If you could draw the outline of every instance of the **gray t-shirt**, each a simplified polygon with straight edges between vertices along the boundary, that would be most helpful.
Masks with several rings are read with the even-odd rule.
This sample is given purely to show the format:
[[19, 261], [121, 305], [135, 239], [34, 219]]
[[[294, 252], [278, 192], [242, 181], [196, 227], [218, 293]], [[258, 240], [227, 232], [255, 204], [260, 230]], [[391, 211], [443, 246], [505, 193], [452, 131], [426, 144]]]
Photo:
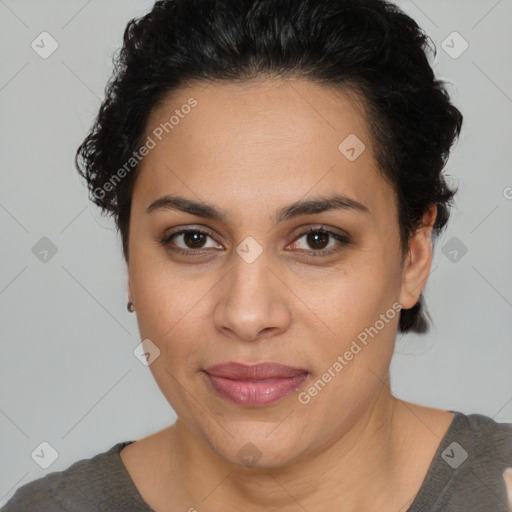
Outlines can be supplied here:
[[[512, 482], [509, 496], [503, 475], [506, 469], [512, 466], [512, 423], [498, 423], [489, 417], [478, 414], [467, 415], [456, 411], [449, 411], [456, 413], [434, 457], [418, 494], [407, 512], [512, 512]], [[0, 512], [154, 512], [142, 498], [130, 477], [119, 455], [121, 448], [135, 441], [125, 441], [115, 445], [107, 451], [91, 458], [79, 460], [63, 471], [50, 473], [19, 488]]]

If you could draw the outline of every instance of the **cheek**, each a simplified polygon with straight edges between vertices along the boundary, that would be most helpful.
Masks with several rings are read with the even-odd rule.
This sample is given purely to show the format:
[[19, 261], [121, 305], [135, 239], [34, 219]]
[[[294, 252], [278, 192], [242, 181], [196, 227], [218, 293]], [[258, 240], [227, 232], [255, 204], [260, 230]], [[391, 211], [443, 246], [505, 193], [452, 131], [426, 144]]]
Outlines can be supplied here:
[[152, 339], [157, 344], [182, 344], [194, 336], [194, 325], [206, 326], [205, 319], [199, 317], [202, 316], [201, 298], [206, 289], [198, 283], [185, 283], [175, 278], [171, 280], [170, 276], [160, 275], [160, 279], [149, 279], [138, 288], [136, 312], [141, 336]]
[[220, 277], [214, 272], [203, 274], [197, 273], [197, 277], [191, 278], [190, 273], [184, 276], [178, 267], [165, 261], [143, 257], [142, 252], [139, 258], [138, 254], [129, 265], [133, 276], [130, 280], [134, 291], [137, 321], [141, 339], [149, 339], [159, 348], [161, 356], [151, 366], [155, 366], [155, 379], [170, 379], [165, 369], [180, 380], [197, 370], [209, 341], [212, 337], [212, 310], [211, 293]]
[[155, 251], [150, 251], [140, 248], [131, 255], [129, 268], [130, 282], [141, 337], [151, 339], [155, 344], [159, 345], [169, 338], [173, 337], [182, 319], [186, 319], [187, 312], [193, 307], [194, 283], [189, 283], [186, 289], [180, 286], [181, 281], [172, 268], [159, 258], [155, 258]]
[[[330, 416], [328, 421], [343, 418], [350, 410], [355, 417], [364, 410], [368, 403], [386, 380], [393, 352], [399, 316], [399, 309], [394, 292], [385, 273], [375, 265], [366, 267], [362, 265], [332, 279], [329, 288], [324, 290], [323, 294], [310, 295], [310, 304], [316, 304], [312, 308], [321, 320], [317, 325], [322, 325], [322, 335], [311, 331], [308, 337], [315, 341], [310, 347], [312, 360], [316, 371], [310, 385], [302, 396], [303, 404], [307, 401], [312, 417]], [[328, 382], [325, 386], [319, 381]]]
[[305, 304], [316, 314], [317, 324], [321, 325], [326, 334], [346, 341], [358, 335], [363, 329], [372, 325], [379, 319], [379, 315], [387, 312], [399, 297], [400, 285], [400, 273], [392, 270], [397, 264], [385, 258], [384, 250], [379, 251], [375, 248], [359, 251], [342, 266], [331, 273], [320, 281], [310, 277], [301, 281], [298, 295], [305, 298]]

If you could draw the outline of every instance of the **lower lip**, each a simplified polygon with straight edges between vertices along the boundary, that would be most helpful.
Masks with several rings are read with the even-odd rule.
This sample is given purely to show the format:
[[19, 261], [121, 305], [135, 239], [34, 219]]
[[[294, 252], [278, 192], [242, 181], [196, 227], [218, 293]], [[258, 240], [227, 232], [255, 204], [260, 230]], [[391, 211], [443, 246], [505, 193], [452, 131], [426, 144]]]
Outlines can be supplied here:
[[279, 378], [257, 381], [249, 381], [235, 380], [211, 375], [205, 372], [211, 385], [218, 394], [239, 405], [251, 407], [256, 407], [271, 404], [292, 393], [305, 381], [308, 375], [307, 373], [287, 378]]

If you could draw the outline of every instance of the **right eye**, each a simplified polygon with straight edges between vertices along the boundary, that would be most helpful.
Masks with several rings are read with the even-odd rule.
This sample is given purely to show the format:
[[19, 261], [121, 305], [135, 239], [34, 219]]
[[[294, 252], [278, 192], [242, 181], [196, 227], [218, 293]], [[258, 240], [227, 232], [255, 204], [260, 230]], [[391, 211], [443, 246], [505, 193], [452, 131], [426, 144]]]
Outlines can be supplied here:
[[204, 245], [208, 238], [211, 238], [213, 242], [212, 233], [196, 229], [187, 229], [178, 231], [168, 234], [161, 240], [161, 244], [166, 247], [170, 251], [188, 256], [200, 255], [204, 255], [209, 249], [213, 248], [218, 249], [218, 244], [208, 247]]

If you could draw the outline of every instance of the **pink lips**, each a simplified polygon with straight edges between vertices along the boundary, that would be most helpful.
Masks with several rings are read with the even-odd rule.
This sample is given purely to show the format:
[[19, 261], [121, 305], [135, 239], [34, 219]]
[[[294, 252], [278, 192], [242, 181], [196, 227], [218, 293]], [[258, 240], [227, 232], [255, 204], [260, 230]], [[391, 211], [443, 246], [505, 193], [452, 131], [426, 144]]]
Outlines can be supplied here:
[[309, 375], [305, 369], [300, 369], [275, 363], [264, 363], [250, 366], [237, 363], [224, 363], [207, 368], [205, 372], [212, 387], [219, 394], [237, 404], [252, 407], [263, 406], [274, 402], [295, 391]]

